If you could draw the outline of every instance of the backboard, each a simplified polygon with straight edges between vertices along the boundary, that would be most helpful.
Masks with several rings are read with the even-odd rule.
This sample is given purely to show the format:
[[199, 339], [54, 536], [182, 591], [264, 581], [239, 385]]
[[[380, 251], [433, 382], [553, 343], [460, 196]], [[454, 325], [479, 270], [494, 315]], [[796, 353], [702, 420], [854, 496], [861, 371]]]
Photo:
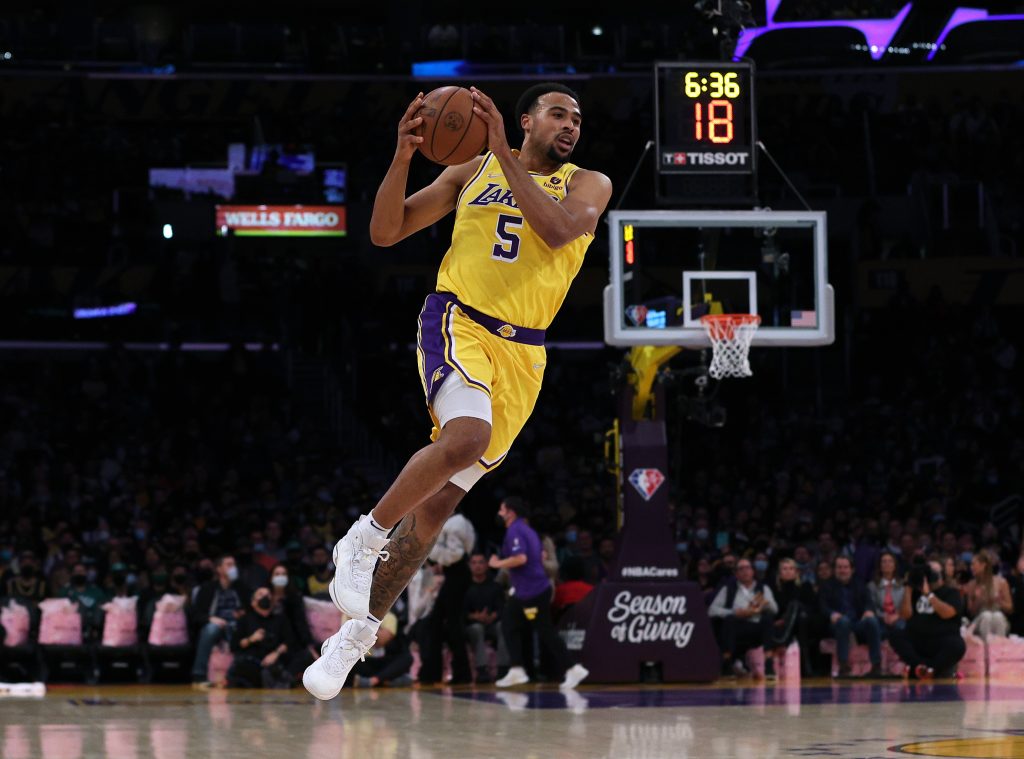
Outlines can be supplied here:
[[706, 313], [748, 313], [761, 315], [761, 324], [751, 345], [765, 347], [828, 345], [834, 341], [834, 291], [828, 283], [826, 214], [822, 212], [770, 211], [666, 211], [640, 210], [609, 212], [610, 283], [604, 294], [605, 341], [612, 346], [679, 345], [695, 349], [710, 345], [699, 319]]

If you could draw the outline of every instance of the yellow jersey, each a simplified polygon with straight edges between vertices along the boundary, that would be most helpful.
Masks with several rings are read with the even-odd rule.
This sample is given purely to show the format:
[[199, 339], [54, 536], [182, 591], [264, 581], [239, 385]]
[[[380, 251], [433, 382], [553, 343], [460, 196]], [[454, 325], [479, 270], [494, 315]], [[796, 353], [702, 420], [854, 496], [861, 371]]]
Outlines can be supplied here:
[[[564, 300], [572, 281], [581, 268], [586, 250], [593, 239], [593, 234], [587, 232], [559, 249], [551, 249], [525, 220], [513, 197], [498, 160], [489, 151], [473, 176], [458, 195], [452, 242], [439, 268], [437, 291], [453, 293], [460, 301], [482, 312], [514, 325], [543, 330], [549, 326]], [[530, 173], [535, 182], [557, 203], [565, 198], [569, 181], [579, 167], [567, 162], [552, 174]]]

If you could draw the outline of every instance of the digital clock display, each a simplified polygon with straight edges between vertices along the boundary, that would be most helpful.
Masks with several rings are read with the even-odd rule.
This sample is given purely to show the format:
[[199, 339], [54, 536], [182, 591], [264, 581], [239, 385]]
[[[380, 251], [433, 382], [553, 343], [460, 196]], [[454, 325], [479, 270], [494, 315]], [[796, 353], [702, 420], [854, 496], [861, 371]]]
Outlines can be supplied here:
[[755, 170], [755, 129], [752, 66], [748, 63], [672, 63], [655, 63], [657, 124], [656, 142], [660, 173], [666, 174], [749, 174]]

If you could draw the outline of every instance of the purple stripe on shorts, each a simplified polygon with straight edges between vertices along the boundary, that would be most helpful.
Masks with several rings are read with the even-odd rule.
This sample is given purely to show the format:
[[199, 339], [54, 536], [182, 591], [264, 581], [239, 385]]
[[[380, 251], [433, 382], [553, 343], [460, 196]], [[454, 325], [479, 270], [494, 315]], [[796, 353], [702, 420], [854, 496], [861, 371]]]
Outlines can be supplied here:
[[446, 377], [454, 371], [459, 371], [468, 384], [475, 385], [489, 394], [490, 390], [484, 385], [472, 379], [447, 351], [444, 332], [448, 326], [446, 322], [451, 301], [435, 293], [427, 296], [419, 317], [418, 347], [422, 355], [423, 363], [423, 378], [426, 388], [428, 405], [432, 404], [437, 392]]

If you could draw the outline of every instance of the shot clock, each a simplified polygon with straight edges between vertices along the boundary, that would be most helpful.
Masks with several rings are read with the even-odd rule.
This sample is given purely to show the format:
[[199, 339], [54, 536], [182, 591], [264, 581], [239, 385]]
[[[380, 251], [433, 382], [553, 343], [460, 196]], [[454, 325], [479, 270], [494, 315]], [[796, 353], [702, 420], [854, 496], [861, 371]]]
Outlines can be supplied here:
[[659, 62], [655, 64], [656, 106], [656, 145], [659, 174], [752, 174], [755, 170], [755, 146], [756, 135], [752, 64], [746, 63], [691, 62]]

